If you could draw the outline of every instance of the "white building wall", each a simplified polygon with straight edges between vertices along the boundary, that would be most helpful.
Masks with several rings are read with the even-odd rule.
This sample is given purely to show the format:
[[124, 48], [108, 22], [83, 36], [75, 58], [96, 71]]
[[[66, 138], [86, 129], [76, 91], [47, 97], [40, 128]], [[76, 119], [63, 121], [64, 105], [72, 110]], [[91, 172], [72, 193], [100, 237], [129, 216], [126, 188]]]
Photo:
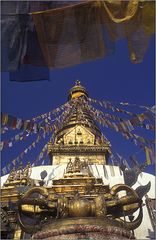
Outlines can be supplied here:
[[[141, 240], [148, 239], [155, 239], [154, 234], [154, 230], [152, 226], [148, 211], [147, 207], [145, 206], [143, 206], [143, 220], [140, 226], [135, 230], [135, 234], [136, 238]], [[148, 193], [147, 194], [149, 198], [151, 198], [155, 199], [156, 197], [155, 180], [155, 176], [151, 174], [145, 173], [144, 172], [139, 175], [138, 180], [134, 186], [132, 187], [135, 189], [139, 186], [148, 184], [149, 180], [151, 183], [151, 187]], [[145, 197], [143, 197], [143, 202], [145, 205]], [[134, 216], [137, 216], [137, 213], [135, 213]]]

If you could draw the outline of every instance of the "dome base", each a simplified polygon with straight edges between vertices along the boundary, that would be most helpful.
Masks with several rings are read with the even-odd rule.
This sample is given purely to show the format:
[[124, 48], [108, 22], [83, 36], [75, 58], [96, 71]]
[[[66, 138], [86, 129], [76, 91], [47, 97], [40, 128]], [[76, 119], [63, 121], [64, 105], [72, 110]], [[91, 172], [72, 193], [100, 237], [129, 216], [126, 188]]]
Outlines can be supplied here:
[[58, 240], [81, 240], [79, 239], [88, 240], [101, 240], [126, 239], [135, 239], [134, 235], [129, 231], [125, 229], [124, 228], [118, 221], [106, 219], [107, 218], [84, 218], [79, 219], [75, 218], [75, 219], [71, 218], [73, 219], [59, 219], [47, 224], [42, 227], [42, 231], [38, 232], [37, 233], [33, 235], [33, 239]]

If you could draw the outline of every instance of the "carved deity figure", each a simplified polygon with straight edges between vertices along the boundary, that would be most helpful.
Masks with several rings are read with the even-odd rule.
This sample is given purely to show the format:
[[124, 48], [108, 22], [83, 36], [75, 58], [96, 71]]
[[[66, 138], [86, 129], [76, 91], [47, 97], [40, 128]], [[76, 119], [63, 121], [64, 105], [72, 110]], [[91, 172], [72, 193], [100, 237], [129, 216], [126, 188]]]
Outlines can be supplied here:
[[66, 172], [68, 173], [72, 173], [73, 171], [73, 164], [71, 160], [71, 159], [70, 157], [68, 164], [67, 165]]
[[80, 172], [81, 170], [81, 163], [79, 157], [75, 157], [74, 166], [74, 171], [76, 172]]
[[90, 170], [89, 166], [88, 161], [84, 160], [82, 163], [82, 172], [89, 176], [93, 176], [93, 175]]

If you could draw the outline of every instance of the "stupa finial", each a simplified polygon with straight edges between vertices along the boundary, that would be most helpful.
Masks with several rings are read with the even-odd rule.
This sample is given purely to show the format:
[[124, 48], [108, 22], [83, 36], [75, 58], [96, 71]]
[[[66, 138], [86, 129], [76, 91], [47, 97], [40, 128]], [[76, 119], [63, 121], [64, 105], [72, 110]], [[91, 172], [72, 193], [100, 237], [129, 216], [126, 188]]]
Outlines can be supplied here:
[[75, 83], [76, 86], [80, 86], [81, 82], [78, 80], [76, 80]]
[[88, 97], [88, 94], [85, 88], [85, 87], [82, 86], [80, 81], [78, 80], [76, 80], [75, 83], [75, 85], [70, 89], [68, 97], [69, 100], [75, 98], [77, 98], [81, 96], [85, 96]]

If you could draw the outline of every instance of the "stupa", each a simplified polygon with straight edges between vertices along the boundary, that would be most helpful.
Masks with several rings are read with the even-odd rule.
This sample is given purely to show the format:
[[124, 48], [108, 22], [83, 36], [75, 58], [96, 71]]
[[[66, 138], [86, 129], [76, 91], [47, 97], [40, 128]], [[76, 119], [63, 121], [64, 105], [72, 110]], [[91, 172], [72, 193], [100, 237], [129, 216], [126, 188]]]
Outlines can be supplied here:
[[[135, 182], [135, 187], [126, 185], [124, 174], [117, 166], [112, 166], [108, 165], [108, 160], [111, 154], [111, 144], [101, 132], [93, 118], [92, 118], [83, 104], [83, 99], [88, 98], [88, 93], [78, 80], [75, 85], [69, 92], [68, 101], [75, 101], [75, 106], [71, 111], [70, 118], [64, 120], [61, 127], [55, 134], [52, 141], [48, 142], [48, 149], [51, 165], [43, 166], [31, 167], [30, 163], [24, 168], [17, 171], [13, 169], [10, 174], [2, 178], [1, 198], [2, 212], [2, 232], [1, 239], [47, 239], [60, 240], [71, 239], [75, 240], [82, 239], [86, 240], [121, 239], [138, 239], [144, 234], [147, 236], [148, 229], [152, 234], [155, 223], [154, 207], [150, 204], [154, 199], [152, 192], [154, 188], [154, 176], [144, 173], [142, 173], [142, 182], [146, 185], [149, 179], [151, 183], [149, 194], [144, 197], [144, 194], [140, 195], [135, 190], [137, 185], [137, 181], [141, 176], [139, 176]], [[143, 228], [146, 224], [147, 231]]]

